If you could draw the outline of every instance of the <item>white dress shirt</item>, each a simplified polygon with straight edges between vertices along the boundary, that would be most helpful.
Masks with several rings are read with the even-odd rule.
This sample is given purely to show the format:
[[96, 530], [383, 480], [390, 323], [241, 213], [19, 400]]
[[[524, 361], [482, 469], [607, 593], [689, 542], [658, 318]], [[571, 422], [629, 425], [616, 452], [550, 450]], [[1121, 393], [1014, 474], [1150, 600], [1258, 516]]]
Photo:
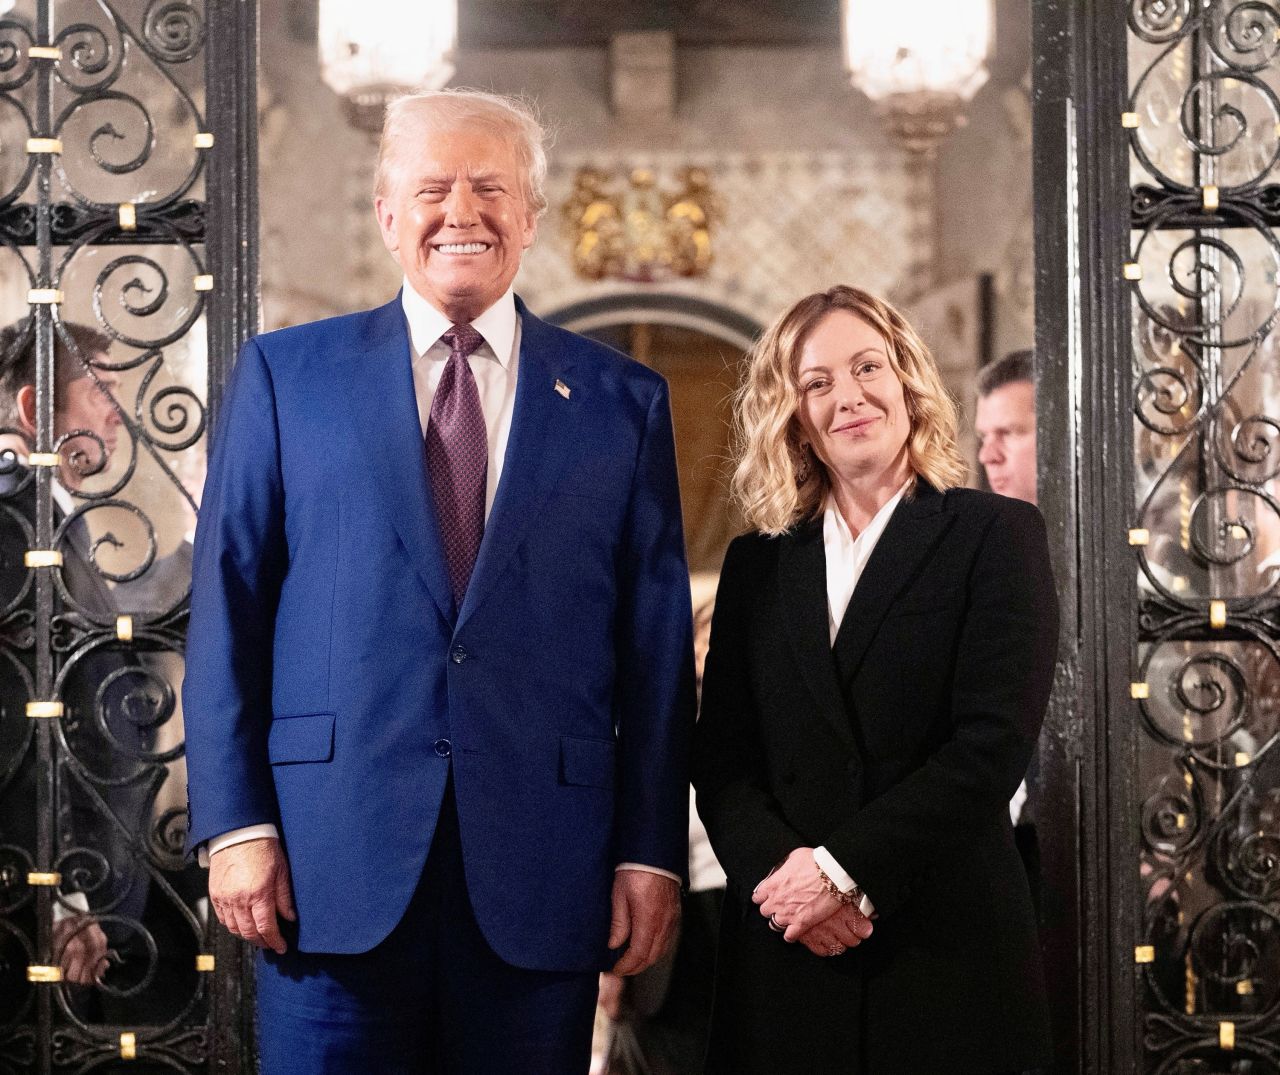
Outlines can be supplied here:
[[[485, 341], [467, 358], [476, 382], [486, 426], [488, 446], [485, 513], [486, 523], [495, 499], [510, 434], [518, 374], [521, 330], [512, 289], [470, 323]], [[452, 322], [412, 288], [406, 277], [402, 290], [402, 305], [408, 328], [417, 408], [424, 438], [428, 426], [433, 400], [451, 350], [440, 337], [452, 327]], [[210, 839], [197, 853], [201, 866], [207, 866], [207, 855], [248, 840], [266, 837], [279, 838], [276, 825], [268, 823], [240, 828]], [[634, 869], [661, 874], [679, 882], [675, 873], [640, 864], [622, 863], [616, 869]]]
[[[913, 478], [882, 506], [855, 539], [832, 497], [828, 498], [823, 519], [823, 530], [829, 622], [829, 638], [833, 647], [850, 600], [876, 545]], [[815, 863], [843, 892], [851, 892], [858, 885], [826, 848], [819, 846], [813, 852]], [[874, 905], [864, 892], [858, 908], [868, 917], [874, 913]]]

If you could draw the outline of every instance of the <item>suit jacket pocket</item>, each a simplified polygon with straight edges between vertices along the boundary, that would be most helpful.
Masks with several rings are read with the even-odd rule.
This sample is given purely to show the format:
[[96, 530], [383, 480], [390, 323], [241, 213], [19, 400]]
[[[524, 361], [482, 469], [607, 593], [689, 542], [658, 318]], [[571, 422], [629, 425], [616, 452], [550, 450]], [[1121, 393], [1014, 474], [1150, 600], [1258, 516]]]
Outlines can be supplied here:
[[306, 715], [277, 717], [273, 720], [269, 734], [268, 747], [269, 759], [272, 765], [306, 762], [327, 762], [332, 760], [336, 717], [332, 712]]
[[614, 741], [564, 736], [560, 739], [560, 781], [567, 785], [612, 788], [615, 780]]

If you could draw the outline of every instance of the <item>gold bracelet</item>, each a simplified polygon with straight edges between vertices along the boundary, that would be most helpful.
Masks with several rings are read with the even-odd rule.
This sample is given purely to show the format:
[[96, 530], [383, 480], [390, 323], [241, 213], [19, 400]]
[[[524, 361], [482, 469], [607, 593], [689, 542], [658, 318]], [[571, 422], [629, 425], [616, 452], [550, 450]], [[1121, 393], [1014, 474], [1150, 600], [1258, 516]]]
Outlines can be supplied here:
[[821, 867], [817, 866], [819, 877], [826, 891], [842, 905], [847, 906], [860, 902], [862, 894], [857, 884], [851, 892], [845, 892], [837, 886]]

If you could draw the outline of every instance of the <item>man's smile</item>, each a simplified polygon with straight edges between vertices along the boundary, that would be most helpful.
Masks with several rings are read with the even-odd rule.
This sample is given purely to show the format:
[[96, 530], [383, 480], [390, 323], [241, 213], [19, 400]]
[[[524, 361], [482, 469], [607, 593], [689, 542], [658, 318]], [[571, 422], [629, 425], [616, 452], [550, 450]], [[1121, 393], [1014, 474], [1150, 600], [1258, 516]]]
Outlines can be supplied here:
[[450, 243], [432, 244], [432, 251], [448, 255], [459, 255], [468, 256], [482, 254], [491, 249], [491, 244], [473, 241], [464, 243]]

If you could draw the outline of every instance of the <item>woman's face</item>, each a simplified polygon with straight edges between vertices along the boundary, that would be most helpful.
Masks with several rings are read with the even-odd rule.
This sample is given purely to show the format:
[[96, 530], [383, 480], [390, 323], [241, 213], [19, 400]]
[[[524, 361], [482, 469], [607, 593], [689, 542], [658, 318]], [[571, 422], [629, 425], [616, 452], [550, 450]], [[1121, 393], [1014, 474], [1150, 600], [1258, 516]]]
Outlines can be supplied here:
[[888, 357], [887, 341], [869, 324], [851, 311], [839, 309], [828, 312], [809, 334], [801, 350], [796, 376], [800, 395], [798, 417], [806, 438], [834, 481], [860, 485], [883, 479], [903, 469], [910, 430], [903, 385]]

